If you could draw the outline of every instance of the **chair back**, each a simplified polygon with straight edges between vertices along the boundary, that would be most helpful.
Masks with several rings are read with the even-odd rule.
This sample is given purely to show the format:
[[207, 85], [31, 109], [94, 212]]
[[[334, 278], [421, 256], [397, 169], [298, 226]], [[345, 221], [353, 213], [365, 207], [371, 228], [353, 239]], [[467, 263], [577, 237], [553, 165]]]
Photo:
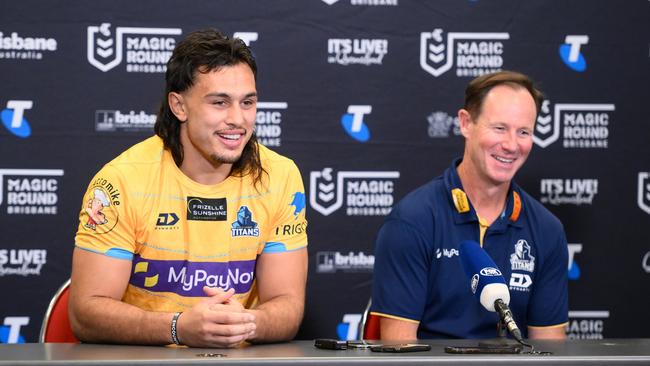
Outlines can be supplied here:
[[39, 342], [74, 343], [79, 343], [79, 341], [74, 335], [71, 329], [68, 313], [68, 303], [70, 280], [69, 278], [57, 291], [50, 302], [45, 314], [42, 325], [39, 338]]
[[370, 298], [364, 311], [361, 322], [360, 333], [360, 339], [365, 340], [380, 340], [380, 317], [370, 313], [370, 309], [372, 304], [372, 300]]

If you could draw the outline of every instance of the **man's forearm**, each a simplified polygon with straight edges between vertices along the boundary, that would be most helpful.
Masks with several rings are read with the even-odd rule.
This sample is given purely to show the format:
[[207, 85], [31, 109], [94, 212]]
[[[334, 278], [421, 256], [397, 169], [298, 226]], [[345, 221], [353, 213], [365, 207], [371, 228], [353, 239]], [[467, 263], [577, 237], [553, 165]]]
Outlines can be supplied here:
[[256, 308], [247, 311], [254, 314], [257, 327], [254, 337], [247, 339], [254, 343], [258, 343], [284, 341], [290, 340], [294, 338], [301, 323], [304, 311], [304, 300], [287, 295], [283, 295], [272, 299], [260, 305]]
[[171, 344], [171, 323], [172, 313], [156, 312], [148, 312], [126, 303], [107, 297], [90, 297], [77, 306], [71, 306], [70, 311], [71, 326], [76, 336], [82, 341], [87, 342], [132, 344], [155, 345]]

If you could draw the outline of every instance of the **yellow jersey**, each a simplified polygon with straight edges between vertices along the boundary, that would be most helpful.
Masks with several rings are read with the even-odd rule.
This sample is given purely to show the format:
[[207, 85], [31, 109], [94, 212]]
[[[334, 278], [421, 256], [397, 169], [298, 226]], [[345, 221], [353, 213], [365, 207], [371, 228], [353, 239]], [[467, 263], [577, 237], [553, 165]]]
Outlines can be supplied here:
[[157, 135], [135, 145], [104, 166], [91, 181], [84, 196], [75, 243], [76, 247], [113, 257], [132, 261], [131, 276], [123, 301], [149, 311], [184, 311], [204, 297], [203, 286], [219, 287], [224, 289], [235, 288], [235, 298], [248, 308], [256, 305], [255, 266], [257, 257], [261, 254], [296, 250], [307, 246], [304, 186], [298, 169], [293, 161], [259, 145], [261, 162], [265, 172], [261, 185], [255, 186], [250, 176], [236, 177], [232, 175], [217, 185], [204, 185], [193, 181], [182, 173]]

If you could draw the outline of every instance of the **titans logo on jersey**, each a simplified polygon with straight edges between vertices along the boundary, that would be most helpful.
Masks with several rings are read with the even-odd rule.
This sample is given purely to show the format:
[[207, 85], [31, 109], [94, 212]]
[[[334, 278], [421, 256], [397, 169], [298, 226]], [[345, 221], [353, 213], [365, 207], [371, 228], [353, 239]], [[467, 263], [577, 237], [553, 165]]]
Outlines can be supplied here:
[[232, 237], [247, 236], [252, 236], [259, 237], [259, 229], [257, 223], [253, 221], [252, 217], [252, 213], [247, 206], [241, 206], [237, 213], [237, 220], [232, 223], [231, 233]]

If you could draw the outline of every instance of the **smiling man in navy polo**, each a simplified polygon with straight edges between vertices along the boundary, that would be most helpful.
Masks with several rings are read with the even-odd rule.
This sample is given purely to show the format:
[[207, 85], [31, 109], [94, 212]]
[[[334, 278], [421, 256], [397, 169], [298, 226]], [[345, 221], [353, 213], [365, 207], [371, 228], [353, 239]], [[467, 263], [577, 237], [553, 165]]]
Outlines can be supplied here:
[[478, 241], [495, 262], [508, 282], [511, 296], [510, 307], [524, 335], [530, 338], [565, 338], [564, 328], [568, 319], [567, 274], [568, 255], [566, 238], [561, 222], [538, 202], [521, 189], [512, 179], [532, 150], [532, 136], [536, 118], [543, 96], [528, 77], [516, 72], [504, 71], [481, 76], [470, 82], [465, 93], [465, 105], [458, 114], [465, 145], [463, 158], [454, 161], [444, 174], [410, 193], [396, 205], [379, 232], [376, 244], [373, 292], [371, 313], [380, 316], [381, 339], [452, 338], [490, 338], [495, 336], [498, 315], [489, 312], [474, 298], [459, 259], [458, 245], [465, 240]]

